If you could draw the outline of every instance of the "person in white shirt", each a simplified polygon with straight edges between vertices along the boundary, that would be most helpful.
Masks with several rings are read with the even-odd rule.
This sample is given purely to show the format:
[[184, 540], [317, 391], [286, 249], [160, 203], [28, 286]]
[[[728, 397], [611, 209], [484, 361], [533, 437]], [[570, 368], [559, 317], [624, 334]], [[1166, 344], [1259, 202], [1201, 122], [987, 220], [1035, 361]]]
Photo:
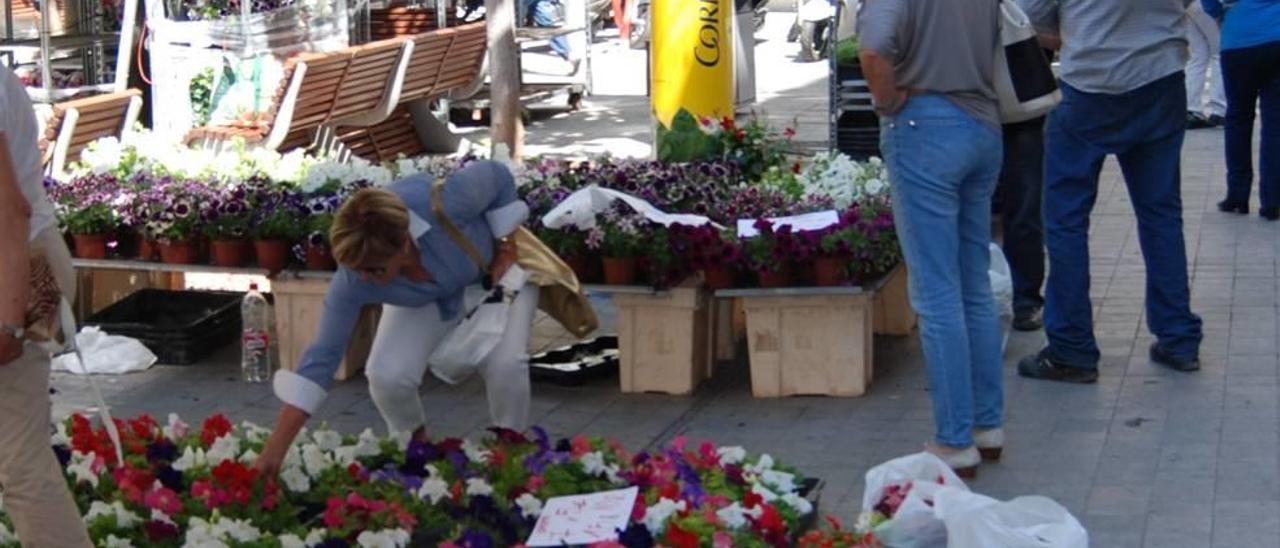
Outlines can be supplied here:
[[0, 65], [0, 487], [3, 491], [5, 510], [12, 520], [17, 536], [25, 547], [80, 548], [92, 545], [50, 443], [51, 424], [49, 387], [50, 355], [46, 349], [27, 340], [28, 302], [31, 292], [30, 250], [42, 250], [64, 295], [75, 289], [69, 254], [56, 226], [53, 209], [44, 192], [35, 113], [22, 84], [9, 68]]

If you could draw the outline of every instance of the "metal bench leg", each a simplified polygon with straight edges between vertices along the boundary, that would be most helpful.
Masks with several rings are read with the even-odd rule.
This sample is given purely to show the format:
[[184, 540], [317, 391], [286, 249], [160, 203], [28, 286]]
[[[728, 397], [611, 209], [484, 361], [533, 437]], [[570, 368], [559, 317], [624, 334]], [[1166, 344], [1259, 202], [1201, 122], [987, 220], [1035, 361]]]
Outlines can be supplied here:
[[459, 151], [462, 145], [462, 139], [451, 131], [446, 123], [438, 119], [431, 110], [428, 101], [414, 101], [409, 107], [415, 129], [423, 146], [424, 151], [431, 154], [451, 154]]

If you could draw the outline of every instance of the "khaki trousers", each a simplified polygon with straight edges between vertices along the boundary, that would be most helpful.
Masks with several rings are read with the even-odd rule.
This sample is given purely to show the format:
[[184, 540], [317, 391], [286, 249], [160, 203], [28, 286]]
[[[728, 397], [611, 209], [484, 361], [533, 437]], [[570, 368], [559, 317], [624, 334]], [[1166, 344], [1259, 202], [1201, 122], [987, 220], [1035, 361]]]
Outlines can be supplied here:
[[[92, 547], [82, 519], [67, 486], [63, 472], [51, 448], [51, 404], [49, 392], [50, 356], [46, 351], [29, 343], [22, 357], [14, 362], [0, 367], [0, 486], [3, 490], [4, 509], [12, 521], [24, 548], [69, 548]], [[74, 273], [65, 244], [57, 232], [51, 229], [41, 234], [32, 245], [44, 248], [60, 285], [69, 299], [74, 297]]]

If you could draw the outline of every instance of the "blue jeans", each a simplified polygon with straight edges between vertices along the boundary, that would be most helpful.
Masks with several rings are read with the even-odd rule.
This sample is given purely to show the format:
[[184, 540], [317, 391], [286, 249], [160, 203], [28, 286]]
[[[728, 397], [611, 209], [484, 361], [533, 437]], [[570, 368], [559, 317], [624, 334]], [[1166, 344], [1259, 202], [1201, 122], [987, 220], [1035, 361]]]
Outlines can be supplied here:
[[1180, 193], [1180, 156], [1185, 130], [1186, 97], [1183, 74], [1177, 73], [1132, 91], [1117, 95], [1084, 93], [1063, 83], [1063, 102], [1051, 113], [1046, 133], [1046, 169], [1043, 207], [1046, 245], [1051, 265], [1046, 290], [1045, 325], [1048, 338], [1047, 357], [1059, 365], [1094, 370], [1101, 357], [1093, 331], [1088, 248], [1089, 217], [1097, 196], [1100, 172], [1107, 155], [1117, 156], [1137, 218], [1140, 243], [1146, 265], [1147, 324], [1167, 351], [1179, 358], [1197, 357], [1202, 336], [1200, 319], [1191, 312]]
[[[529, 12], [529, 17], [534, 26], [548, 28], [557, 26], [557, 22], [555, 0], [527, 0], [526, 8]], [[551, 39], [550, 46], [555, 53], [566, 60], [571, 60], [571, 52], [567, 36], [562, 35]]]
[[1003, 244], [1002, 248], [1011, 269], [1013, 290], [1013, 306], [1016, 313], [1025, 314], [1041, 308], [1045, 304], [1041, 292], [1045, 276], [1045, 255], [1041, 207], [1044, 170], [1044, 117], [1033, 120], [1003, 126], [1004, 159], [997, 189], [1002, 214]]
[[1228, 202], [1248, 203], [1254, 176], [1252, 155], [1255, 109], [1260, 103], [1262, 117], [1261, 132], [1259, 192], [1261, 206], [1265, 208], [1280, 207], [1280, 42], [1271, 42], [1252, 47], [1222, 51], [1221, 66], [1228, 103], [1224, 136], [1227, 166]]
[[1002, 425], [1002, 338], [989, 281], [991, 200], [1001, 166], [1001, 135], [941, 96], [924, 95], [911, 98], [899, 114], [881, 119], [881, 145], [891, 180], [896, 227], [910, 275], [909, 288], [912, 305], [918, 314], [937, 432], [935, 442], [949, 447], [971, 447], [973, 428], [995, 428]]

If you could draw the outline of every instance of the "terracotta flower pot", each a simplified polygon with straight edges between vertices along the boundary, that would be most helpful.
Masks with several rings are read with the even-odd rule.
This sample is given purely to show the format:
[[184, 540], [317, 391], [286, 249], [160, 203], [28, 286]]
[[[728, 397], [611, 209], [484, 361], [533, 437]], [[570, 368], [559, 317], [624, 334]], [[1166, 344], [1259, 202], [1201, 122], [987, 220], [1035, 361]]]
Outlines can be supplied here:
[[250, 254], [250, 246], [248, 241], [241, 239], [237, 240], [213, 240], [211, 243], [211, 253], [213, 264], [222, 267], [235, 268], [242, 267], [249, 262]]
[[305, 260], [307, 269], [321, 271], [331, 271], [336, 269], [336, 263], [329, 247], [322, 245], [312, 245], [308, 244], [306, 248]]
[[637, 259], [633, 257], [625, 258], [617, 258], [605, 257], [603, 260], [604, 280], [607, 285], [612, 285], [623, 286], [636, 284], [637, 274]]
[[844, 257], [822, 257], [815, 260], [813, 264], [814, 276], [816, 285], [824, 287], [831, 287], [843, 285], [848, 281], [848, 267], [850, 263], [849, 259]]
[[730, 267], [724, 266], [703, 269], [707, 287], [712, 290], [715, 291], [733, 288], [736, 284], [736, 271]]
[[272, 272], [277, 272], [283, 270], [287, 267], [289, 262], [290, 248], [289, 242], [282, 240], [256, 240], [254, 246], [259, 266]]
[[158, 243], [142, 234], [136, 234], [138, 252], [136, 257], [141, 261], [153, 262], [159, 260], [159, 248]]
[[105, 234], [73, 234], [74, 250], [76, 258], [89, 259], [106, 259], [108, 248], [107, 244], [109, 237]]
[[791, 275], [790, 268], [786, 266], [782, 266], [775, 270], [758, 270], [757, 274], [760, 287], [767, 288], [782, 288], [793, 286]]
[[194, 264], [198, 261], [199, 249], [198, 243], [192, 239], [185, 240], [174, 240], [162, 241], [158, 243], [158, 249], [162, 262], [169, 264]]

